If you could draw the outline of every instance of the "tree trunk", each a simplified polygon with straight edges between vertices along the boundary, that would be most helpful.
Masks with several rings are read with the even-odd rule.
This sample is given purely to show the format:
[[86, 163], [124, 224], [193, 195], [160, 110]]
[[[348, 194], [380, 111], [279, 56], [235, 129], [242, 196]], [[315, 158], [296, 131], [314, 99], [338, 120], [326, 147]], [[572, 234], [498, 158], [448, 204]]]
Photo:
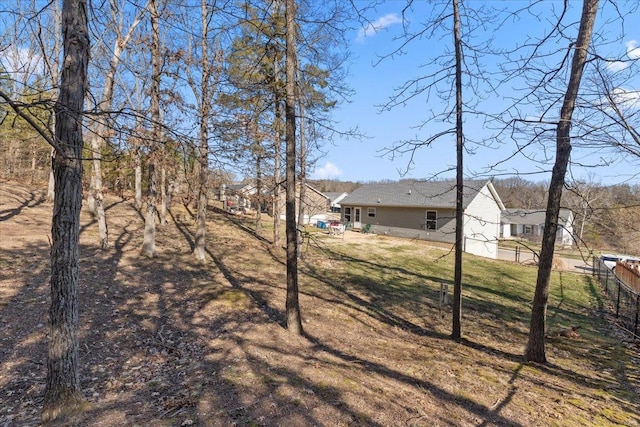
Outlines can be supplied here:
[[201, 65], [202, 69], [201, 84], [200, 117], [199, 172], [198, 170], [199, 182], [197, 208], [197, 226], [195, 240], [194, 254], [197, 260], [202, 261], [206, 260], [206, 218], [208, 202], [207, 189], [208, 155], [209, 151], [208, 144], [208, 129], [210, 106], [209, 80], [211, 75], [210, 70], [211, 64], [209, 63], [208, 54], [209, 46], [208, 41], [209, 37], [208, 35], [209, 11], [206, 0], [201, 0], [201, 23], [202, 27], [201, 32]]
[[108, 138], [109, 131], [105, 115], [109, 114], [108, 110], [112, 107], [116, 74], [122, 53], [133, 34], [134, 30], [141, 21], [142, 11], [131, 24], [127, 34], [123, 36], [120, 31], [116, 31], [116, 36], [109, 65], [109, 69], [104, 78], [104, 84], [100, 100], [95, 109], [99, 114], [92, 128], [91, 147], [93, 156], [91, 186], [91, 191], [87, 201], [88, 208], [97, 220], [99, 233], [99, 247], [104, 250], [109, 248], [108, 231], [104, 206], [102, 175], [102, 151]]
[[155, 160], [149, 158], [148, 163], [148, 178], [147, 201], [147, 206], [145, 218], [145, 226], [142, 250], [142, 254], [148, 258], [153, 258], [156, 253], [156, 248], [155, 244], [156, 232], [155, 220], [156, 216], [157, 194], [157, 176]]
[[93, 206], [92, 213], [96, 219], [98, 224], [99, 238], [99, 247], [103, 250], [107, 250], [109, 246], [108, 239], [108, 232], [104, 207], [104, 198], [102, 190], [102, 174], [101, 167], [103, 140], [97, 132], [91, 135], [91, 145], [93, 156], [92, 165], [93, 165], [91, 193], [92, 195], [91, 199]]
[[36, 144], [32, 144], [30, 148], [31, 148], [31, 153], [30, 184], [32, 185], [34, 184], [36, 177], [36, 173], [37, 153], [35, 145]]
[[[50, 78], [51, 86], [54, 87], [59, 83], [60, 60], [62, 47], [61, 46], [63, 43], [61, 39], [62, 33], [61, 27], [62, 27], [61, 15], [59, 7], [59, 2], [53, 2], [54, 30], [55, 35], [53, 51], [51, 56], [52, 66], [49, 67], [50, 71]], [[53, 171], [53, 166], [55, 155], [55, 149], [52, 147], [50, 157], [50, 164], [49, 177], [47, 191], [47, 201], [53, 202], [55, 197], [55, 179]], [[55, 134], [56, 124], [55, 114], [53, 114], [50, 123], [50, 129], [53, 135]], [[43, 52], [43, 56], [47, 56], [47, 52]], [[57, 100], [53, 99], [51, 100], [55, 102]]]
[[198, 196], [197, 217], [197, 226], [195, 240], [194, 254], [197, 260], [202, 261], [206, 260], [206, 218], [208, 201], [206, 183], [206, 175], [201, 169], [200, 174], [200, 179]]
[[87, 195], [86, 206], [86, 211], [90, 213], [95, 219], [96, 216], [96, 206], [94, 194], [95, 192], [95, 177], [93, 172], [90, 177], [89, 194]]
[[[305, 228], [305, 216], [307, 213], [305, 208], [306, 194], [306, 151], [304, 111], [304, 107], [301, 98], [300, 92], [298, 88], [300, 119], [300, 141], [299, 162], [300, 166], [299, 181], [299, 188], [300, 186], [298, 201], [298, 257], [303, 260], [303, 232]], [[309, 213], [309, 218], [311, 214]]]
[[137, 209], [142, 209], [142, 160], [141, 147], [138, 145], [136, 145], [135, 150], [135, 168], [134, 177], [135, 199], [134, 204]]
[[274, 73], [276, 82], [274, 92], [275, 93], [274, 100], [275, 113], [274, 120], [274, 179], [273, 202], [272, 208], [273, 214], [273, 245], [277, 247], [281, 245], [281, 213], [280, 209], [281, 205], [281, 189], [280, 187], [281, 171], [281, 104], [280, 85], [278, 84], [280, 80], [279, 65], [277, 55], [274, 60]]
[[151, 0], [149, 4], [150, 9], [152, 32], [151, 60], [152, 64], [152, 75], [150, 93], [150, 110], [152, 125], [151, 141], [149, 145], [148, 166], [148, 175], [147, 208], [145, 218], [145, 229], [142, 250], [142, 254], [149, 258], [153, 258], [156, 253], [155, 239], [156, 235], [156, 228], [155, 221], [157, 201], [157, 156], [158, 154], [157, 143], [160, 133], [159, 125], [160, 121], [159, 99], [160, 95], [161, 65], [160, 51], [159, 18], [157, 0]]
[[285, 12], [286, 20], [286, 88], [285, 107], [286, 129], [286, 236], [287, 244], [286, 248], [287, 268], [286, 317], [288, 331], [294, 334], [302, 336], [303, 332], [298, 296], [297, 241], [297, 232], [295, 212], [296, 194], [296, 176], [295, 172], [296, 160], [296, 117], [295, 113], [296, 97], [296, 70], [297, 62], [295, 52], [296, 35], [295, 22], [295, 0], [286, 0]]
[[455, 251], [454, 282], [454, 292], [452, 304], [452, 339], [457, 341], [461, 340], [462, 295], [462, 259], [464, 234], [463, 221], [464, 217], [463, 202], [464, 187], [463, 172], [463, 154], [464, 146], [462, 113], [463, 109], [462, 88], [462, 47], [460, 23], [460, 18], [458, 6], [458, 0], [453, 0], [454, 34], [455, 56], [456, 118], [456, 151], [457, 155], [456, 174], [456, 210]]
[[44, 422], [61, 418], [82, 409], [85, 402], [80, 388], [78, 350], [78, 335], [79, 235], [80, 213], [82, 202], [82, 114], [87, 86], [87, 69], [90, 49], [89, 45], [86, 0], [63, 0], [62, 23], [64, 42], [64, 64], [61, 78], [59, 96], [55, 108], [56, 123], [55, 136], [61, 151], [57, 152], [54, 160], [53, 167], [56, 188], [52, 221], [50, 325], [46, 384], [42, 417]]
[[160, 225], [164, 226], [166, 225], [167, 207], [167, 190], [166, 176], [165, 151], [163, 147], [160, 151], [162, 159], [161, 160], [161, 180], [160, 187], [161, 185], [160, 216]]
[[572, 117], [586, 60], [598, 7], [598, 0], [584, 0], [582, 13], [578, 35], [574, 50], [569, 81], [560, 113], [556, 138], [556, 157], [548, 192], [548, 199], [536, 286], [532, 309], [529, 337], [524, 356], [527, 361], [546, 363], [545, 345], [546, 317], [550, 278], [552, 266], [562, 192], [571, 150], [570, 130]]
[[54, 201], [55, 195], [55, 179], [53, 171], [53, 165], [55, 157], [55, 151], [56, 150], [52, 149], [50, 157], [51, 167], [49, 173], [49, 177], [47, 189], [47, 194], [46, 199], [50, 202]]
[[[262, 214], [261, 210], [262, 202], [263, 181], [262, 172], [262, 155], [258, 154], [256, 158], [256, 203], [257, 205], [256, 210], [255, 227], [255, 231], [258, 236], [262, 233]], [[261, 150], [261, 147], [257, 147], [258, 150]], [[254, 136], [257, 138], [257, 134]]]

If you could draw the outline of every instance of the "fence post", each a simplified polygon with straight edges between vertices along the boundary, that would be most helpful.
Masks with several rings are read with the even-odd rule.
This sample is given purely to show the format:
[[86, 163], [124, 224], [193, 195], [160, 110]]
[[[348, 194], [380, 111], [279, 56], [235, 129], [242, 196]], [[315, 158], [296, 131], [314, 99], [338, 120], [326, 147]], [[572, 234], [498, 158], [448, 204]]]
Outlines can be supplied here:
[[440, 305], [448, 305], [448, 284], [441, 282], [440, 293]]
[[634, 340], [638, 335], [638, 324], [639, 320], [640, 302], [640, 294], [638, 294], [636, 300], [635, 320], [634, 331]]
[[605, 271], [605, 294], [608, 295], [608, 291], [609, 285], [608, 287], [609, 281], [609, 270], [608, 267]]
[[621, 285], [620, 281], [616, 279], [616, 282], [618, 286], [618, 290], [616, 308], [616, 318], [620, 317], [619, 316], [619, 312], [621, 293]]
[[519, 253], [520, 249], [519, 246], [516, 246], [515, 251], [515, 262], [518, 263], [519, 261]]

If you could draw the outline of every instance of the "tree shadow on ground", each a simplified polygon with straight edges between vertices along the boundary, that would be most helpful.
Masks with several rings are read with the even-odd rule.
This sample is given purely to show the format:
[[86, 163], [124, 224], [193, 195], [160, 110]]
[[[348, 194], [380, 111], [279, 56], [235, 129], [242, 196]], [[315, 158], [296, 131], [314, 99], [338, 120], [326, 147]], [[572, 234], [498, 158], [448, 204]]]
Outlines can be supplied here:
[[[95, 407], [74, 422], [78, 425], [262, 425], [370, 425], [451, 424], [450, 410], [466, 414], [463, 422], [490, 425], [525, 425], [503, 413], [517, 393], [516, 380], [524, 366], [511, 354], [479, 342], [452, 343], [446, 335], [406, 317], [407, 310], [399, 310], [403, 304], [419, 304], [428, 311], [436, 310], [437, 291], [382, 291], [382, 281], [366, 281], [361, 274], [346, 273], [338, 284], [318, 266], [307, 270], [302, 295], [311, 310], [340, 310], [364, 323], [343, 324], [332, 322], [334, 330], [323, 330], [323, 318], [311, 322], [317, 328], [303, 339], [293, 337], [284, 329], [282, 263], [265, 242], [257, 241], [244, 232], [218, 236], [215, 217], [209, 227], [208, 254], [213, 263], [199, 264], [176, 244], [164, 246], [157, 257], [151, 260], [138, 256], [142, 240], [140, 224], [133, 220], [137, 214], [128, 210], [111, 251], [103, 252], [85, 242], [81, 248], [81, 332], [82, 389]], [[7, 379], [2, 390], [11, 393], [11, 408], [20, 408], [25, 418], [12, 419], [16, 425], [37, 425], [45, 366], [34, 363], [47, 353], [42, 323], [46, 323], [48, 244], [41, 242], [4, 255], [10, 260], [22, 259], [22, 264], [11, 265], [16, 271], [2, 270], [0, 278], [19, 277], [15, 284], [18, 290], [0, 309], [0, 319], [25, 318], [24, 324], [10, 323], [0, 331], [3, 346], [0, 352], [0, 368]], [[492, 355], [512, 377], [495, 405], [486, 405], [473, 398], [445, 388], [430, 377], [402, 370], [395, 359], [384, 360], [372, 343], [361, 343], [372, 352], [360, 353], [342, 333], [368, 331], [371, 324], [387, 325], [388, 333], [383, 337], [393, 343], [445, 348], [459, 355], [473, 351]], [[183, 224], [158, 230], [162, 242], [192, 241], [192, 230]], [[533, 367], [567, 381], [571, 373], [560, 366]], [[433, 414], [415, 414], [425, 400], [433, 401]], [[362, 264], [368, 268], [389, 269], [380, 262]], [[380, 420], [393, 410], [403, 418]], [[441, 281], [436, 277], [422, 274], [420, 281]], [[412, 275], [411, 269], [399, 269], [403, 275]], [[0, 421], [7, 421], [7, 413], [0, 413]], [[262, 268], [274, 264], [274, 272]], [[597, 383], [582, 383], [593, 388]]]
[[[26, 209], [36, 207], [46, 202], [46, 198], [41, 191], [30, 191], [28, 192], [24, 191], [16, 195], [15, 191], [1, 197], [8, 198], [10, 197], [16, 200], [18, 205], [14, 202], [11, 208], [0, 210], [0, 221], [6, 221], [13, 218], [18, 215]], [[2, 184], [6, 186], [11, 184]]]

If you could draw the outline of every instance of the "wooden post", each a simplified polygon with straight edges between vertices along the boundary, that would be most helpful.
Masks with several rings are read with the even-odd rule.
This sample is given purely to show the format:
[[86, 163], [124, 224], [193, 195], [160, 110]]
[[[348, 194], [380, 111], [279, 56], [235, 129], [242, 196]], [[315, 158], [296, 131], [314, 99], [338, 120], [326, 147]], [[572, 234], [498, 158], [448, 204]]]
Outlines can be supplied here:
[[441, 282], [440, 293], [440, 305], [448, 305], [448, 284]]
[[638, 332], [639, 314], [640, 308], [640, 295], [639, 293], [636, 299], [635, 321], [634, 330], [634, 341], [636, 336], [637, 338]]
[[616, 279], [616, 282], [618, 286], [618, 291], [616, 307], [616, 318], [620, 317], [619, 316], [620, 299], [621, 293], [621, 284], [619, 279]]

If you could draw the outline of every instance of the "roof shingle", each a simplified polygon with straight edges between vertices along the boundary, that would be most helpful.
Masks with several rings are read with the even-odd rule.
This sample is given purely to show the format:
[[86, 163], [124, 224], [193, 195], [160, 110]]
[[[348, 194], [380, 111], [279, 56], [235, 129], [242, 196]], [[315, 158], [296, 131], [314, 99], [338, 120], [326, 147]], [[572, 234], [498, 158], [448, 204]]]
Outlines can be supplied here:
[[[400, 181], [400, 182], [365, 184], [350, 193], [340, 204], [345, 205], [367, 205], [438, 208], [455, 208], [456, 193], [455, 188], [455, 182], [451, 181]], [[481, 181], [467, 181], [464, 185], [464, 209], [471, 202], [486, 183]]]

